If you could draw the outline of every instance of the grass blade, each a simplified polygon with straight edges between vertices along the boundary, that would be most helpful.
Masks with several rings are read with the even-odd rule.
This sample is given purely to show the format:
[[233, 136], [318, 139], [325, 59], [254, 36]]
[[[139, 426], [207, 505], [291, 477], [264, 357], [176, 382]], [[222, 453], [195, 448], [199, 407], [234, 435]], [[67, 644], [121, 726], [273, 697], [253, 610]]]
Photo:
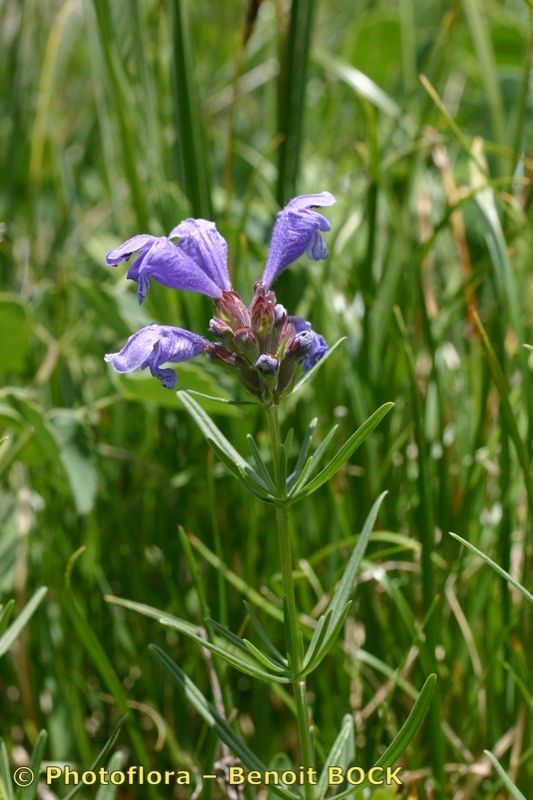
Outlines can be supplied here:
[[299, 157], [303, 128], [303, 120], [305, 108], [307, 68], [315, 7], [315, 0], [292, 0], [290, 14], [290, 18], [287, 37], [282, 27], [280, 54], [281, 66], [278, 85], [278, 132], [283, 137], [278, 152], [278, 170], [277, 197], [279, 205], [284, 205], [295, 194], [299, 167]]
[[[98, 754], [96, 758], [89, 768], [89, 771], [95, 771], [105, 760], [113, 747], [128, 716], [127, 714], [124, 714], [119, 721], [113, 730], [109, 738], [102, 749]], [[85, 785], [81, 782], [71, 790], [62, 800], [71, 800]]]
[[191, 47], [191, 37], [186, 12], [186, 3], [181, 0], [169, 0], [168, 5], [172, 29], [172, 61], [175, 115], [177, 131], [178, 155], [180, 170], [186, 194], [191, 204], [192, 216], [212, 219], [212, 214], [208, 162], [204, 130], [201, 117], [198, 96], [194, 76], [194, 68]]
[[35, 593], [16, 619], [4, 633], [0, 638], [0, 657], [4, 655], [11, 646], [36, 610], [43, 599], [47, 592], [47, 587], [40, 587]]
[[533, 595], [521, 584], [509, 574], [500, 566], [478, 548], [457, 534], [450, 531], [448, 534], [461, 543], [481, 558], [496, 572], [508, 582], [530, 602], [533, 602]]
[[525, 797], [511, 780], [496, 757], [489, 750], [484, 750], [485, 754], [490, 761], [505, 787], [509, 792], [511, 796], [514, 800], [526, 800]]

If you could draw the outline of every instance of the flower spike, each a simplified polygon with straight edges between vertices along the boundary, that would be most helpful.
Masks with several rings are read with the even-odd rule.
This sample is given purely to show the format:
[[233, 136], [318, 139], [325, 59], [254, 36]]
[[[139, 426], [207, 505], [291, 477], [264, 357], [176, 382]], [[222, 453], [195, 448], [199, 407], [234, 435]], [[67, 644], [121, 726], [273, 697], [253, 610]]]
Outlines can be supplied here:
[[213, 342], [182, 328], [153, 324], [134, 333], [119, 352], [105, 355], [105, 359], [119, 372], [130, 372], [137, 368], [148, 369], [167, 388], [173, 388], [177, 380], [174, 370], [161, 366], [167, 362], [179, 363], [205, 352], [209, 359], [235, 375], [248, 392], [266, 404], [275, 404], [290, 391], [298, 369], [308, 370], [328, 352], [328, 346], [324, 337], [314, 331], [309, 321], [289, 316], [284, 306], [278, 303], [271, 285], [279, 273], [305, 252], [314, 260], [326, 258], [327, 250], [321, 234], [330, 229], [329, 220], [313, 209], [332, 205], [336, 199], [328, 192], [294, 197], [278, 215], [275, 223], [267, 262], [261, 280], [255, 284], [251, 302], [248, 306], [232, 287], [227, 262], [227, 243], [217, 230], [215, 223], [204, 219], [187, 218], [170, 232], [169, 237], [140, 234], [129, 239], [106, 255], [107, 263], [114, 266], [135, 256], [128, 270], [128, 278], [136, 282], [139, 301], [143, 302], [153, 280], [166, 287], [196, 291], [214, 299], [214, 315], [208, 326]]

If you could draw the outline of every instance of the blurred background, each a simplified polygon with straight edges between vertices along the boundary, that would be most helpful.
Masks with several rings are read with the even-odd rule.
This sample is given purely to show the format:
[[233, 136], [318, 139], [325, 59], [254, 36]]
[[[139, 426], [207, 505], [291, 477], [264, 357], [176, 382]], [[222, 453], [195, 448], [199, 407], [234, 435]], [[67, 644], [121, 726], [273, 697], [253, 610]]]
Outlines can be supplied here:
[[[447, 533], [455, 530], [525, 584], [526, 578], [532, 408], [530, 351], [532, 310], [531, 229], [530, 3], [519, 0], [305, 2], [194, 0], [0, 0], [0, 278], [0, 598], [21, 608], [42, 584], [49, 593], [0, 665], [1, 732], [15, 762], [23, 762], [42, 727], [49, 731], [45, 757], [88, 767], [124, 709], [132, 710], [118, 742], [128, 762], [206, 770], [220, 756], [215, 737], [161, 673], [146, 646], [155, 641], [173, 657], [210, 698], [214, 689], [207, 663], [197, 647], [155, 622], [104, 601], [109, 593], [147, 604], [200, 624], [205, 603], [213, 617], [237, 631], [248, 629], [243, 597], [251, 599], [274, 640], [281, 642], [279, 570], [271, 509], [248, 497], [214, 457], [176, 397], [147, 375], [116, 376], [102, 359], [150, 320], [205, 331], [211, 314], [208, 299], [154, 286], [142, 308], [123, 269], [104, 266], [105, 251], [137, 232], [166, 233], [187, 215], [213, 218], [228, 240], [233, 283], [247, 300], [262, 269], [275, 212], [296, 193], [330, 190], [335, 196], [327, 262], [295, 264], [275, 285], [279, 301], [333, 341], [348, 337], [314, 383], [284, 410], [283, 425], [299, 443], [311, 418], [318, 416], [318, 441], [336, 421], [339, 445], [380, 403], [393, 400], [395, 408], [337, 478], [299, 506], [293, 525], [298, 560], [297, 599], [305, 614], [316, 618], [379, 491], [388, 490], [339, 647], [327, 659], [309, 683], [319, 752], [327, 752], [346, 712], [356, 719], [357, 764], [370, 766], [401, 727], [426, 676], [436, 670], [440, 680], [426, 727], [406, 753], [403, 797], [510, 798], [482, 751], [491, 749], [524, 792], [529, 759], [526, 600]], [[285, 694], [217, 665], [228, 714], [261, 759], [279, 751], [296, 756], [295, 727]], [[207, 405], [230, 440], [246, 453], [246, 432], [262, 437], [263, 419], [255, 410]], [[200, 360], [179, 368], [180, 386], [230, 398], [239, 389]], [[115, 796], [143, 799], [149, 790], [132, 787]], [[201, 796], [223, 797], [223, 789], [212, 785]], [[151, 798], [173, 796], [153, 788]]]

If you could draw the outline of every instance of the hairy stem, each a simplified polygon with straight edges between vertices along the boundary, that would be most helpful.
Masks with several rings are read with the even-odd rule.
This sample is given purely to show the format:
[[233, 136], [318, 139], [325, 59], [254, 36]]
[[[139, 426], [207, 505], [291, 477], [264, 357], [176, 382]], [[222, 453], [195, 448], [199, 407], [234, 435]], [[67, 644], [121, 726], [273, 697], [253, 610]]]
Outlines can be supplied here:
[[[300, 673], [303, 659], [303, 641], [299, 631], [293, 577], [291, 545], [288, 522], [289, 508], [284, 501], [286, 490], [283, 479], [280, 431], [277, 406], [271, 406], [266, 409], [272, 452], [274, 479], [277, 491], [276, 514], [277, 529], [284, 597], [284, 618], [287, 653], [290, 671], [296, 676]], [[302, 764], [307, 775], [314, 766], [314, 757], [310, 729], [310, 719], [305, 678], [297, 678], [292, 683], [296, 707], [299, 742]], [[306, 781], [304, 787], [307, 800], [312, 800], [312, 786]]]

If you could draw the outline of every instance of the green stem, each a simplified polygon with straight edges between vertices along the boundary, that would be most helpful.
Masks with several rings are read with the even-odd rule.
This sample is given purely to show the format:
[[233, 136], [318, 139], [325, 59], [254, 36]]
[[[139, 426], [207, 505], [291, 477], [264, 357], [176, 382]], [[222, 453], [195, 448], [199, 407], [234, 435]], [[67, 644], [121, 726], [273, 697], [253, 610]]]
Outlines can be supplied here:
[[[301, 670], [303, 658], [303, 640], [299, 631], [293, 577], [291, 545], [288, 521], [289, 509], [284, 501], [286, 490], [284, 485], [281, 461], [281, 445], [279, 421], [276, 406], [271, 406], [266, 409], [272, 452], [274, 479], [277, 491], [276, 516], [279, 550], [284, 597], [284, 616], [287, 652], [289, 667], [293, 675], [298, 676]], [[300, 751], [303, 767], [307, 776], [314, 767], [314, 757], [310, 729], [310, 719], [305, 678], [297, 678], [292, 683], [295, 701]], [[313, 794], [311, 785], [307, 780], [304, 786], [306, 800], [312, 800]]]

